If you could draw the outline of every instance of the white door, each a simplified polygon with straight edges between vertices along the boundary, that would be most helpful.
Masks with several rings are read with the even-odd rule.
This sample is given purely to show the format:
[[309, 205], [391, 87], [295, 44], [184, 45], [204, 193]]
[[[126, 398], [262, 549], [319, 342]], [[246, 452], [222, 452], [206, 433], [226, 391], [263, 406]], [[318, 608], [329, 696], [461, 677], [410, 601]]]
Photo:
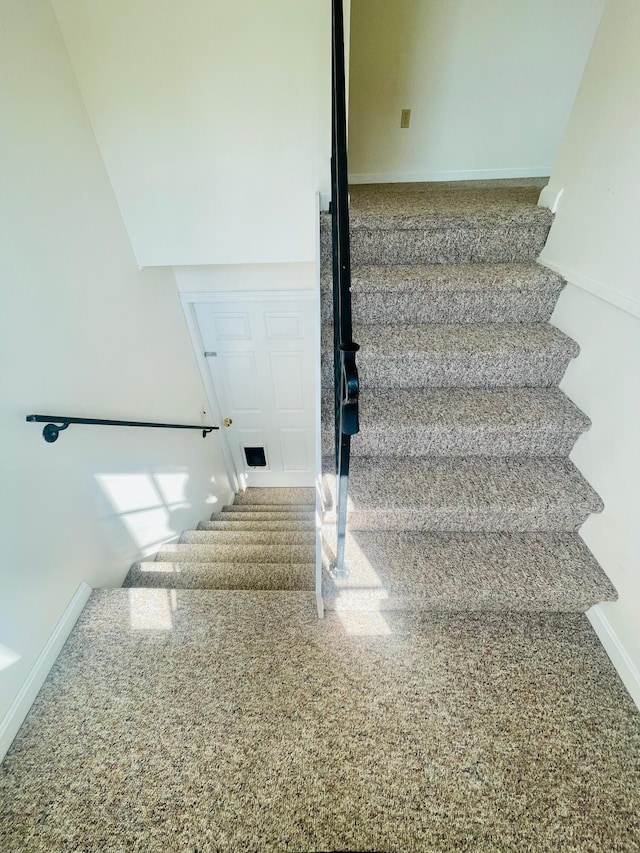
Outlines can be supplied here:
[[313, 486], [315, 477], [315, 394], [314, 390], [315, 340], [314, 299], [300, 293], [285, 300], [254, 294], [243, 298], [242, 294], [220, 294], [193, 306], [208, 367], [217, 400], [217, 408], [241, 486]]

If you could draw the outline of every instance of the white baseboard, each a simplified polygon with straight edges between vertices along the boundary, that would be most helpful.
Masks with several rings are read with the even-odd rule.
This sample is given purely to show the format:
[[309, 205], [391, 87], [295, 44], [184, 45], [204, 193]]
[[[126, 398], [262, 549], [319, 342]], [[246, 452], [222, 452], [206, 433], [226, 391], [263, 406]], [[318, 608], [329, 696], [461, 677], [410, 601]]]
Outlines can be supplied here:
[[613, 627], [598, 604], [589, 610], [586, 614], [593, 628], [636, 705], [640, 710], [640, 672], [622, 644]]
[[557, 212], [560, 201], [564, 191], [564, 187], [558, 190], [553, 189], [549, 186], [545, 186], [541, 191], [538, 202], [538, 206], [549, 209], [554, 214]]
[[0, 762], [4, 758], [46, 678], [85, 605], [92, 591], [91, 587], [83, 582], [79, 586], [54, 629], [23, 684], [0, 724]]
[[412, 173], [398, 172], [349, 174], [349, 183], [353, 184], [372, 183], [436, 182], [449, 181], [467, 181], [524, 178], [541, 178], [550, 177], [552, 167], [494, 169], [455, 171], [431, 171]]
[[640, 303], [621, 294], [596, 281], [585, 276], [580, 273], [554, 261], [545, 255], [544, 250], [537, 262], [560, 275], [569, 283], [634, 316], [640, 318]]

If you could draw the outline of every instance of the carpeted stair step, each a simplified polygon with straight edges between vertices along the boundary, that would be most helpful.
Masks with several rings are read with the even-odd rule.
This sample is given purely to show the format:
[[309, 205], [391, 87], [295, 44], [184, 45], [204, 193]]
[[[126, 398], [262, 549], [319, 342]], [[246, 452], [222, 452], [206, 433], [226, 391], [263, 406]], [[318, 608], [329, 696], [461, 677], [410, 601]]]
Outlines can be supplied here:
[[[579, 435], [591, 426], [589, 419], [557, 388], [525, 388], [527, 389], [462, 390], [398, 389], [363, 392], [360, 399], [360, 433], [352, 439], [352, 454], [373, 456], [377, 455], [418, 456], [430, 454], [442, 456], [561, 456], [568, 455]], [[323, 439], [327, 447], [333, 439], [330, 418], [325, 416]], [[333, 401], [324, 399], [325, 412]]]
[[269, 544], [232, 542], [202, 543], [195, 544], [171, 543], [165, 544], [155, 557], [156, 562], [225, 563], [229, 562], [246, 563], [309, 563], [315, 561], [315, 535], [312, 542], [282, 542]]
[[315, 563], [224, 563], [170, 562], [143, 561], [134, 564], [125, 579], [123, 587], [153, 587], [190, 589], [289, 590], [311, 590], [315, 588]]
[[[549, 320], [565, 281], [557, 274], [535, 263], [512, 264], [455, 264], [367, 266], [353, 267], [351, 276], [353, 313], [359, 324], [387, 324], [392, 317], [395, 323], [537, 323]], [[322, 313], [324, 322], [331, 322], [333, 314], [331, 274], [327, 271], [322, 278]]]
[[[467, 458], [445, 457], [402, 458], [386, 456], [368, 457], [354, 456], [351, 461], [348, 522], [349, 530], [406, 530], [442, 532], [523, 531], [573, 531], [578, 529], [590, 513], [602, 511], [603, 505], [599, 497], [569, 460], [557, 458], [531, 459], [520, 457], [499, 458], [473, 457]], [[332, 523], [333, 516], [335, 477], [329, 474], [324, 478], [326, 515], [325, 522]], [[325, 471], [331, 470], [331, 460], [326, 460]]]
[[[336, 581], [325, 571], [323, 575], [323, 597], [326, 608], [339, 610], [516, 611], [585, 611], [598, 602], [617, 600], [616, 591], [580, 537], [574, 533], [493, 533], [489, 534], [385, 532], [353, 531], [347, 534], [345, 565], [350, 573], [345, 580]], [[335, 551], [335, 534], [330, 528], [325, 537], [325, 558], [331, 560]]]
[[291, 543], [313, 543], [315, 539], [315, 531], [229, 531], [205, 530], [199, 529], [184, 531], [179, 540], [180, 544], [239, 544], [243, 545], [260, 544], [267, 546]]
[[[512, 387], [542, 387], [558, 385], [570, 360], [579, 354], [577, 343], [549, 324], [434, 325], [397, 325], [359, 326], [354, 329], [354, 339], [362, 346], [358, 355], [358, 367], [362, 391], [371, 388]], [[323, 387], [332, 388], [332, 365], [328, 355], [329, 339], [325, 335], [323, 365]]]
[[237, 494], [234, 500], [234, 506], [248, 505], [291, 506], [304, 506], [308, 509], [315, 509], [315, 488], [285, 487], [264, 488], [256, 487], [249, 487], [244, 491]]
[[291, 522], [300, 521], [313, 521], [315, 518], [315, 510], [296, 511], [282, 510], [270, 511], [260, 507], [256, 509], [254, 506], [249, 512], [247, 506], [237, 508], [237, 511], [231, 511], [231, 507], [226, 507], [224, 511], [212, 513], [210, 517], [211, 521], [217, 520], [232, 523], [240, 523], [244, 521], [254, 521], [258, 522], [279, 521]]
[[[552, 221], [551, 212], [536, 205], [540, 187], [486, 186], [472, 189], [458, 182], [441, 184], [383, 185], [351, 186], [350, 225], [352, 264], [411, 264], [490, 263], [534, 261], [544, 247]], [[321, 258], [323, 263], [330, 263], [331, 253], [330, 217], [325, 213], [321, 218]]]
[[[278, 518], [288, 518], [301, 513], [306, 516], [315, 511], [315, 505], [307, 504], [230, 504], [227, 506], [223, 506], [221, 511], [225, 513], [269, 513], [273, 514], [277, 513]], [[266, 515], [263, 517], [267, 518], [270, 516]], [[217, 515], [217, 513], [212, 513], [212, 515]]]
[[312, 518], [308, 520], [295, 519], [287, 520], [278, 520], [268, 519], [264, 521], [254, 520], [249, 521], [241, 520], [232, 521], [222, 520], [203, 521], [198, 524], [198, 530], [224, 531], [244, 531], [248, 532], [265, 531], [295, 531], [302, 532], [313, 531], [315, 528], [315, 520]]

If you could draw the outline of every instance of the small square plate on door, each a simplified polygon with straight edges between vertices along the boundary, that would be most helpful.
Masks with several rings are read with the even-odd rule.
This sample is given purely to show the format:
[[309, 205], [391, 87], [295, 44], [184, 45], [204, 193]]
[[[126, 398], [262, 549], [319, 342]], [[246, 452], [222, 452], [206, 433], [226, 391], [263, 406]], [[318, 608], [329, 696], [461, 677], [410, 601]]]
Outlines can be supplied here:
[[247, 467], [253, 468], [260, 467], [267, 467], [266, 456], [264, 447], [260, 446], [243, 446]]

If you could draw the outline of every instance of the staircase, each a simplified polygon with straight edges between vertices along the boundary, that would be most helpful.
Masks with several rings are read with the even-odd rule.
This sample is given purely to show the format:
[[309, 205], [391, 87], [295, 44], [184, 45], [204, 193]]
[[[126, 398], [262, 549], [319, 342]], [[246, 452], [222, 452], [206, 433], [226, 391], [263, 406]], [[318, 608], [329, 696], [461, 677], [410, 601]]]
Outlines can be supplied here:
[[200, 523], [197, 529], [183, 532], [178, 543], [164, 545], [151, 561], [141, 561], [133, 564], [123, 584], [128, 587], [216, 590], [313, 590], [315, 586], [315, 494], [312, 488], [250, 488], [235, 497], [234, 503], [211, 515], [211, 520]]
[[353, 438], [346, 551], [347, 579], [336, 580], [327, 569], [335, 556], [333, 450], [333, 383], [331, 343], [330, 219], [321, 221], [323, 269], [323, 432], [325, 505], [323, 595], [326, 608], [339, 610], [584, 611], [599, 601], [616, 599], [616, 592], [576, 532], [590, 513], [602, 511], [602, 502], [567, 457], [589, 421], [557, 387], [579, 346], [548, 322], [564, 283], [560, 277], [535, 263], [553, 222], [550, 212], [535, 206], [542, 182], [494, 182], [355, 186], [351, 188], [352, 303], [360, 382], [360, 433]]

